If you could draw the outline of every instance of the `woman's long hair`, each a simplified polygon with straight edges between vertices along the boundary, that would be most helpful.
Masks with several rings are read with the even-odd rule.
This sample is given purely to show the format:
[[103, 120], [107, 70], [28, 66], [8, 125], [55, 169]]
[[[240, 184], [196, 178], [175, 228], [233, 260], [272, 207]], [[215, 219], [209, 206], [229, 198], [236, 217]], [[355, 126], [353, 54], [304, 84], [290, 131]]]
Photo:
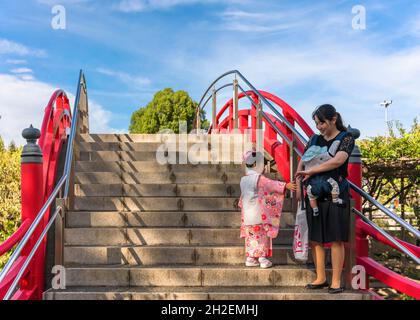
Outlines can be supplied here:
[[342, 118], [340, 114], [336, 111], [335, 107], [330, 104], [324, 104], [319, 106], [318, 106], [312, 114], [312, 118], [315, 120], [315, 116], [320, 120], [318, 121], [325, 122], [325, 120], [327, 120], [331, 121], [335, 116], [336, 118], [336, 126], [339, 131], [347, 131], [347, 128], [344, 126]]

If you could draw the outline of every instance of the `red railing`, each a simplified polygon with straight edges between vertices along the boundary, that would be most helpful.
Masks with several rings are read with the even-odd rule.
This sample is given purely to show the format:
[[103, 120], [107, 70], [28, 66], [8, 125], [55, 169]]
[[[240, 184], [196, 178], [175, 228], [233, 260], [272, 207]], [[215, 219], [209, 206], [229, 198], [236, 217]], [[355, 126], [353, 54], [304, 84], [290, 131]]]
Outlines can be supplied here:
[[[420, 284], [419, 282], [396, 273], [383, 266], [368, 256], [369, 251], [368, 236], [395, 249], [400, 249], [380, 233], [356, 216], [356, 243], [355, 245], [356, 263], [365, 268], [366, 274], [399, 291], [420, 300]], [[269, 122], [263, 118], [265, 124], [263, 145], [265, 150], [275, 159], [278, 170], [286, 181], [290, 181], [292, 177], [290, 175], [290, 152], [293, 152], [288, 144], [284, 141], [277, 139], [277, 133]], [[289, 105], [281, 99], [270, 93], [263, 91], [258, 91], [261, 95], [281, 109], [288, 122], [294, 126], [298, 125], [309, 138], [314, 132], [298, 113]], [[208, 132], [229, 132], [233, 130], [233, 98], [226, 102], [217, 114], [215, 129], [213, 123]], [[255, 134], [257, 119], [257, 112], [255, 106], [251, 103], [250, 108], [238, 110], [238, 131], [242, 133], [251, 130], [252, 142], [255, 142]], [[357, 163], [353, 164], [349, 163], [349, 175], [348, 179], [361, 188], [361, 165]], [[266, 113], [269, 118], [286, 137], [292, 139], [292, 132], [285, 124], [273, 115]], [[420, 247], [410, 244], [399, 239], [395, 238], [401, 245], [414, 254], [419, 258], [420, 252]], [[238, 94], [238, 100], [243, 98], [247, 95], [251, 98], [257, 106], [260, 102], [258, 96], [252, 91]], [[356, 201], [355, 207], [361, 211], [361, 196], [352, 191], [352, 196]], [[299, 151], [303, 152], [303, 145], [300, 143], [297, 144]], [[224, 117], [225, 110], [229, 110], [228, 114]], [[251, 119], [251, 126], [249, 123], [249, 116]], [[368, 278], [366, 283], [369, 283]]]
[[[41, 135], [39, 139], [39, 145], [42, 151], [43, 161], [41, 165], [28, 163], [22, 165], [21, 175], [22, 193], [22, 224], [16, 232], [0, 246], [0, 255], [6, 253], [22, 240], [42, 206], [50, 195], [55, 185], [56, 174], [59, 164], [59, 158], [62, 151], [62, 147], [67, 138], [66, 130], [71, 127], [71, 114], [68, 97], [63, 90], [57, 90], [50, 99], [44, 111], [44, 117], [41, 129]], [[46, 246], [46, 239], [44, 239], [20, 281], [18, 290], [13, 295], [12, 299], [16, 300], [41, 299], [44, 287]], [[22, 251], [20, 257], [15, 261], [4, 280], [0, 284], [0, 298], [4, 297], [33, 247], [49, 220], [49, 208], [41, 222], [35, 230], [27, 244]]]

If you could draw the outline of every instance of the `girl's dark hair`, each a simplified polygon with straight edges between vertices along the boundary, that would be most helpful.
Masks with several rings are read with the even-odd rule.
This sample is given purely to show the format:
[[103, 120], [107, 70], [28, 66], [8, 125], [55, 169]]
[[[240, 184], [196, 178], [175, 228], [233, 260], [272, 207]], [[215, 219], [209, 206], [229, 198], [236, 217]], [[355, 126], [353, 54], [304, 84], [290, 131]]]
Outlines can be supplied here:
[[319, 106], [318, 106], [312, 114], [312, 119], [315, 120], [315, 116], [320, 120], [318, 121], [324, 122], [327, 120], [331, 121], [335, 116], [336, 118], [336, 126], [339, 131], [347, 131], [347, 128], [344, 126], [342, 118], [340, 114], [336, 111], [335, 107], [330, 104], [324, 104]]

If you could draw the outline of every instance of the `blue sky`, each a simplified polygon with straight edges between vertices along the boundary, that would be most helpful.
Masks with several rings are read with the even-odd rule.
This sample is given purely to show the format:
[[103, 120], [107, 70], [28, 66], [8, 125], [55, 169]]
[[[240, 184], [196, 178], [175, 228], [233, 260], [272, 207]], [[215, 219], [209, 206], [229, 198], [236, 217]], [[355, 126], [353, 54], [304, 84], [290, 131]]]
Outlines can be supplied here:
[[[132, 112], [141, 106], [145, 106], [156, 91], [167, 87], [186, 90], [196, 101], [215, 77], [229, 69], [238, 69], [258, 88], [272, 92], [289, 103], [314, 127], [309, 114], [320, 103], [333, 103], [344, 117], [345, 122], [361, 129], [363, 137], [384, 133], [384, 110], [378, 105], [381, 100], [390, 99], [394, 101], [389, 114], [391, 120], [400, 120], [407, 128], [420, 112], [420, 1], [334, 1], [168, 0], [43, 0], [9, 1], [0, 0], [0, 124], [0, 134], [8, 142], [12, 139], [21, 144], [20, 131], [30, 123], [40, 127], [44, 108], [54, 88], [63, 88], [73, 97], [79, 69], [83, 69], [87, 77], [91, 110], [91, 127], [93, 132], [123, 132], [127, 130]], [[50, 26], [54, 15], [51, 11], [56, 4], [63, 5], [66, 10], [66, 30], [55, 30]], [[352, 29], [352, 7], [362, 5], [366, 10], [366, 30]], [[222, 96], [228, 98], [231, 93], [227, 91]]]

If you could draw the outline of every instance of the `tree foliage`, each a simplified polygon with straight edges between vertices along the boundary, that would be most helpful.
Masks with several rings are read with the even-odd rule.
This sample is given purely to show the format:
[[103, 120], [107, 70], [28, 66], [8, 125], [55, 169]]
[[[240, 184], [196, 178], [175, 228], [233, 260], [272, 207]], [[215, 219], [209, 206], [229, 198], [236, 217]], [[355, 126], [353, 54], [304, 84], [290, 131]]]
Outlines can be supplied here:
[[391, 122], [389, 128], [389, 138], [387, 139], [383, 136], [379, 136], [359, 141], [358, 145], [361, 149], [364, 160], [369, 163], [375, 162], [379, 160], [398, 160], [402, 158], [416, 159], [420, 159], [420, 126], [418, 123], [417, 118], [415, 118], [410, 131], [405, 130], [399, 121]]
[[[419, 198], [420, 146], [420, 126], [415, 118], [410, 130], [405, 129], [400, 122], [396, 121], [389, 126], [389, 137], [379, 136], [359, 141], [357, 141], [362, 153], [364, 172], [364, 177], [363, 186], [373, 197], [377, 198], [385, 205], [391, 204], [392, 200], [398, 199], [400, 205], [395, 208], [395, 211], [403, 213], [407, 209], [413, 212], [416, 216], [416, 220], [420, 220], [419, 211]], [[365, 208], [365, 211], [373, 210], [373, 208]]]
[[[171, 88], [167, 88], [157, 92], [154, 96], [152, 101], [145, 107], [140, 108], [132, 114], [131, 121], [129, 128], [129, 133], [156, 133], [164, 129], [170, 129], [175, 133], [179, 133], [179, 121], [187, 121], [187, 129], [189, 133], [192, 128], [195, 112], [197, 107], [197, 103], [193, 101], [187, 92], [181, 90], [174, 92]], [[208, 123], [205, 119], [205, 114], [204, 111], [201, 115], [203, 121], [202, 128], [206, 126], [208, 127]]]
[[[21, 202], [20, 187], [20, 162], [21, 148], [17, 148], [13, 143], [7, 150], [4, 146], [3, 141], [0, 136], [0, 243], [4, 242], [20, 225]], [[2, 267], [6, 260], [7, 262], [8, 255], [0, 257], [0, 270]]]

